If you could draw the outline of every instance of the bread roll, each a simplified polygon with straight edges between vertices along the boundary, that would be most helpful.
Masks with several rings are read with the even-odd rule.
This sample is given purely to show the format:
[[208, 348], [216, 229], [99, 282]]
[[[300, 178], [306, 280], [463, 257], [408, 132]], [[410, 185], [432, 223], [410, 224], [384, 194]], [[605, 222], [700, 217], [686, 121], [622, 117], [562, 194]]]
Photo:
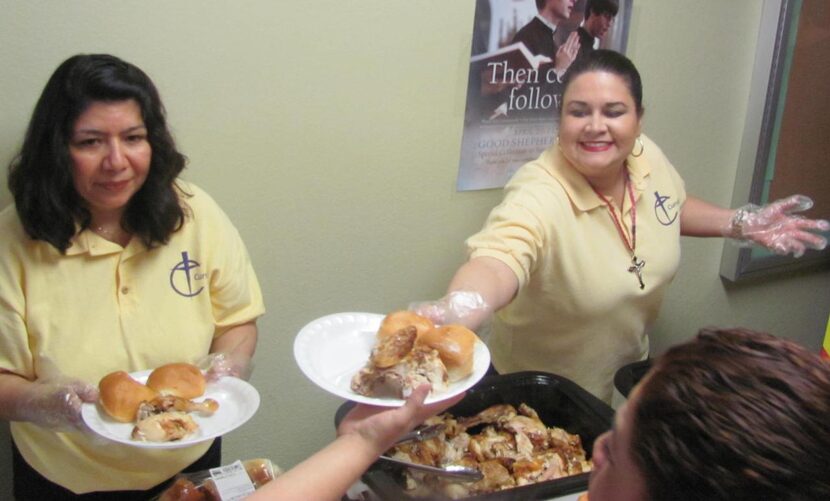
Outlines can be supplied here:
[[117, 371], [104, 376], [99, 383], [99, 402], [106, 413], [116, 420], [122, 422], [134, 422], [137, 411], [142, 402], [151, 401], [157, 396], [157, 392], [133, 379], [125, 371]]
[[475, 333], [463, 326], [455, 324], [449, 324], [429, 330], [416, 341], [416, 345], [426, 345], [437, 350], [442, 361], [446, 367], [450, 382], [454, 382], [469, 376], [473, 371], [474, 348], [477, 337]]
[[411, 311], [405, 310], [389, 313], [382, 321], [377, 334], [378, 338], [383, 338], [409, 326], [414, 326], [417, 331], [417, 337], [421, 336], [435, 327], [432, 321]]
[[171, 395], [187, 399], [197, 398], [205, 393], [206, 380], [199, 368], [193, 365], [185, 363], [172, 363], [158, 367], [149, 375], [146, 385], [162, 395]]

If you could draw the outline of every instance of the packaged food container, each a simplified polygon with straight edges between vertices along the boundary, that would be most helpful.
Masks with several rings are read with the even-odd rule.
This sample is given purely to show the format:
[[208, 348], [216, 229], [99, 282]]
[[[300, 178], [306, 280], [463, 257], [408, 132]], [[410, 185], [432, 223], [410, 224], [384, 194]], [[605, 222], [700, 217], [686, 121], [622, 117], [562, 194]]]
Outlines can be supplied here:
[[238, 492], [252, 492], [277, 477], [282, 471], [268, 459], [262, 458], [240, 461], [216, 468], [190, 473], [180, 473], [171, 484], [160, 494], [151, 501], [223, 501], [227, 499], [239, 499]]
[[[469, 390], [464, 399], [446, 411], [457, 417], [469, 417], [495, 404], [510, 404], [517, 407], [523, 402], [536, 410], [541, 420], [549, 427], [560, 427], [573, 434], [578, 434], [589, 459], [596, 438], [610, 428], [613, 420], [613, 411], [611, 407], [568, 379], [553, 374], [541, 372], [521, 372], [486, 377]], [[563, 478], [465, 498], [472, 501], [523, 500], [543, 500], [587, 490], [589, 472]], [[412, 496], [403, 488], [401, 467], [377, 461], [361, 478], [377, 497], [383, 500], [406, 500], [425, 499]], [[354, 404], [349, 402], [339, 408], [335, 417], [336, 425]]]

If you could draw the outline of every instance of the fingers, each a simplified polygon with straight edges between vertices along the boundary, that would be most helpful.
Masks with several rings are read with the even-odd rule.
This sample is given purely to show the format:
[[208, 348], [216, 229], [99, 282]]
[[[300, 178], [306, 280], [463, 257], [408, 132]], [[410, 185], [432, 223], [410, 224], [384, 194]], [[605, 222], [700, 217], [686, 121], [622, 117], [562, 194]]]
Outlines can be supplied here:
[[786, 198], [778, 200], [770, 204], [769, 207], [771, 210], [785, 214], [789, 214], [797, 212], [802, 212], [808, 210], [813, 206], [813, 202], [809, 197], [802, 195], [793, 195]]
[[827, 239], [821, 236], [805, 231], [792, 230], [785, 235], [780, 235], [771, 239], [766, 247], [776, 254], [781, 255], [793, 254], [797, 258], [803, 256], [807, 249], [823, 250], [827, 245]]
[[830, 230], [830, 222], [825, 220], [801, 219], [796, 222], [797, 227], [802, 230], [826, 231]]
[[569, 35], [566, 41], [566, 45], [570, 45], [572, 49], [573, 48], [578, 49], [580, 45], [580, 44], [577, 31], [572, 31]]
[[412, 394], [406, 402], [404, 406], [405, 411], [409, 416], [411, 420], [412, 426], [419, 424], [428, 418], [442, 412], [456, 404], [464, 398], [465, 392], [440, 401], [424, 405], [424, 401], [430, 390], [430, 384], [422, 384], [415, 389]]
[[792, 235], [788, 236], [791, 241], [798, 242], [805, 247], [817, 250], [823, 250], [827, 245], [827, 239], [816, 234], [804, 231], [794, 231]]
[[82, 402], [93, 403], [97, 401], [99, 397], [99, 391], [96, 387], [80, 381], [77, 381], [70, 384], [71, 389], [78, 397]]
[[778, 255], [785, 255], [792, 254], [796, 258], [800, 258], [806, 250], [804, 244], [796, 240], [790, 241], [778, 241], [768, 246], [769, 250]]
[[426, 413], [425, 418], [442, 412], [451, 407], [459, 402], [465, 397], [466, 393], [462, 393], [448, 399], [433, 403], [427, 405], [423, 407], [423, 412]]

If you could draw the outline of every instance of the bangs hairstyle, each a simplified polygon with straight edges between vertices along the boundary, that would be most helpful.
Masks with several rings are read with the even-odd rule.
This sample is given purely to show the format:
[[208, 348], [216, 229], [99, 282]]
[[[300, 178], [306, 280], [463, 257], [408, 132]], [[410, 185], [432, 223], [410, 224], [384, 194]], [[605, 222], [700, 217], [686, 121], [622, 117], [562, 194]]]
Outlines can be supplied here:
[[618, 76], [624, 81], [634, 101], [638, 116], [642, 117], [644, 111], [643, 104], [643, 94], [641, 78], [639, 73], [632, 61], [622, 54], [612, 50], [599, 49], [588, 52], [585, 56], [578, 59], [572, 64], [566, 73], [563, 83], [563, 96], [573, 80], [584, 73], [593, 72], [607, 72]]
[[62, 63], [50, 77], [35, 107], [20, 151], [9, 166], [8, 187], [14, 198], [18, 215], [26, 232], [32, 239], [46, 241], [62, 253], [66, 252], [75, 233], [90, 226], [91, 216], [84, 200], [79, 196], [74, 187], [69, 145], [75, 123], [80, 115], [94, 102], [114, 102], [134, 100], [139, 106], [152, 150], [150, 169], [144, 183], [127, 204], [121, 222], [122, 228], [140, 238], [149, 247], [166, 243], [172, 233], [180, 228], [184, 220], [184, 212], [175, 181], [185, 166], [186, 158], [177, 149], [166, 123], [166, 114], [156, 88], [148, 76], [139, 68], [111, 55], [75, 55]]

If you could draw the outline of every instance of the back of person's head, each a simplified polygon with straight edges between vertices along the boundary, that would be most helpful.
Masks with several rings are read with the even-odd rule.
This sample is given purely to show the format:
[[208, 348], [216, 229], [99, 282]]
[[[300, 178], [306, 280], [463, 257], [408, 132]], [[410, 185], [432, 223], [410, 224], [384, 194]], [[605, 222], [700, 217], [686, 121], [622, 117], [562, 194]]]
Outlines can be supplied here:
[[830, 499], [830, 364], [792, 342], [769, 335], [742, 329], [703, 329], [694, 341], [673, 348], [659, 358], [635, 394], [632, 424], [632, 455], [643, 473], [651, 500], [785, 500]]
[[[136, 206], [154, 205], [147, 199], [159, 199], [159, 192], [169, 192], [160, 198], [168, 198], [172, 183], [184, 167], [186, 158], [177, 151], [166, 123], [165, 111], [156, 88], [148, 76], [137, 67], [110, 54], [74, 55], [61, 64], [50, 77], [34, 109], [21, 150], [10, 165], [8, 183], [24, 228], [31, 237], [49, 242], [61, 251], [65, 251], [78, 223], [84, 228], [89, 222], [90, 215], [74, 188], [69, 150], [69, 143], [76, 120], [94, 101], [112, 102], [134, 99], [139, 106], [152, 150], [151, 167], [144, 185], [134, 198]], [[126, 224], [148, 242], [165, 241], [164, 231], [145, 227], [139, 220], [145, 217], [144, 207], [127, 207]], [[166, 206], [158, 210], [170, 210], [169, 201], [160, 200]]]
[[606, 15], [613, 17], [617, 15], [619, 7], [617, 0], [587, 0], [585, 7], [584, 16], [586, 20], [592, 14], [597, 16]]
[[642, 116], [644, 111], [643, 104], [643, 94], [641, 78], [639, 73], [632, 61], [622, 54], [616, 51], [605, 49], [598, 49], [589, 52], [583, 57], [576, 59], [565, 75], [563, 83], [563, 95], [567, 90], [570, 84], [580, 75], [590, 72], [607, 72], [618, 76], [625, 82], [636, 106], [638, 115]]

